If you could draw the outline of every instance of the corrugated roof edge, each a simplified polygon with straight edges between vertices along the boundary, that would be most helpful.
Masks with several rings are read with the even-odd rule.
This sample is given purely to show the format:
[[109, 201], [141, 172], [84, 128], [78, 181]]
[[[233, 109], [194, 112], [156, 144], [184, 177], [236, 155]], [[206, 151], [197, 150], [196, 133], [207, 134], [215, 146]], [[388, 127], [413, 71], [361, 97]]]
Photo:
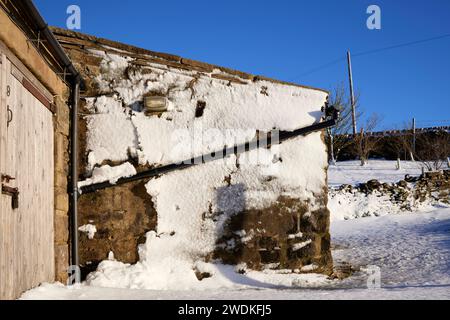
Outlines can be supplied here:
[[256, 81], [261, 80], [292, 86], [319, 91], [329, 94], [327, 90], [322, 89], [285, 81], [275, 79], [259, 75], [254, 75], [224, 67], [185, 58], [175, 55], [152, 51], [134, 46], [115, 41], [86, 34], [57, 27], [49, 27], [55, 36], [61, 35], [65, 37], [78, 39], [88, 41], [96, 44], [109, 46], [121, 50], [152, 56], [165, 60], [182, 64], [183, 65], [199, 65], [208, 66], [213, 69], [218, 69], [228, 74], [240, 77], [244, 79]]

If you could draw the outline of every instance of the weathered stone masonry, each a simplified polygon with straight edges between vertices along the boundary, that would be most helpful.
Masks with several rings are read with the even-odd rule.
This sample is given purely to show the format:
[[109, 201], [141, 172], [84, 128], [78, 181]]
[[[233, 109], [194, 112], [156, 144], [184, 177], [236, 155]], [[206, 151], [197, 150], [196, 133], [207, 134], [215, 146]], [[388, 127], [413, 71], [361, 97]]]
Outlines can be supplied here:
[[360, 192], [367, 195], [375, 193], [381, 195], [387, 195], [394, 206], [395, 204], [403, 211], [413, 211], [415, 207], [425, 202], [450, 204], [450, 170], [442, 170], [444, 171], [427, 172], [418, 177], [407, 175], [404, 180], [394, 183], [382, 183], [377, 180], [371, 180], [366, 183], [359, 184], [358, 186], [342, 185], [339, 189], [340, 192], [349, 193]]
[[69, 141], [70, 119], [70, 110], [65, 101], [62, 97], [56, 97], [55, 102], [56, 112], [54, 117], [55, 161], [55, 175], [54, 179], [55, 187], [55, 220], [54, 224], [55, 236], [55, 268], [56, 280], [64, 283], [67, 278], [67, 268], [69, 265], [69, 197], [68, 192], [69, 160]]
[[[288, 197], [280, 197], [273, 205], [262, 210], [251, 210], [240, 213], [232, 218], [217, 245], [217, 249], [205, 260], [218, 258], [227, 263], [236, 264], [243, 262], [253, 269], [260, 269], [264, 266], [300, 270], [305, 266], [316, 265], [315, 269], [306, 271], [332, 273], [332, 260], [330, 248], [329, 221], [329, 212], [327, 208], [327, 190], [326, 185], [321, 193], [315, 195], [315, 209], [312, 213], [308, 208], [310, 204]], [[117, 260], [128, 263], [135, 263], [138, 259], [137, 246], [145, 241], [145, 233], [155, 229], [157, 225], [157, 213], [150, 197], [145, 190], [145, 181], [113, 188], [92, 194], [81, 196], [79, 203], [79, 225], [94, 223], [98, 230], [92, 241], [84, 234], [80, 234], [80, 258], [85, 271], [94, 270], [98, 262], [107, 258], [109, 252], [113, 251]], [[147, 64], [160, 64], [170, 68], [193, 71], [199, 76], [206, 74], [211, 78], [223, 80], [238, 85], [265, 80], [279, 83], [283, 82], [228, 69], [171, 55], [144, 50], [107, 40], [55, 28], [54, 33], [82, 75], [86, 84], [84, 96], [93, 97], [100, 95], [95, 79], [100, 73], [101, 58], [92, 53], [91, 49], [118, 54], [122, 53], [134, 59], [130, 68], [136, 68], [145, 73]], [[87, 178], [86, 121], [80, 117], [80, 138], [79, 163], [80, 180]], [[238, 233], [243, 230], [252, 234], [252, 240], [244, 243]], [[149, 168], [138, 164], [130, 157], [138, 172]], [[221, 212], [207, 212], [203, 214], [213, 219]], [[255, 232], [260, 225], [264, 225], [264, 232]], [[117, 165], [122, 164], [108, 161], [102, 164]], [[237, 246], [229, 247], [229, 242], [234, 242]], [[81, 113], [89, 113], [83, 107]], [[220, 73], [213, 72], [220, 69]]]

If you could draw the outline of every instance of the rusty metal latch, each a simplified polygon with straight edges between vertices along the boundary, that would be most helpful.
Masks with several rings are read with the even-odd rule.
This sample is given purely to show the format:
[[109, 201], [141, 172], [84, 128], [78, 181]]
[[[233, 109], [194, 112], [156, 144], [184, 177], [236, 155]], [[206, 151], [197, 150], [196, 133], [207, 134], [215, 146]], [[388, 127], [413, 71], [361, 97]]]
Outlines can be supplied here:
[[18, 209], [19, 205], [19, 195], [20, 193], [18, 188], [9, 187], [4, 185], [2, 185], [2, 194], [13, 197], [12, 198], [12, 208], [13, 210]]
[[9, 176], [11, 175], [6, 175], [2, 174], [1, 177], [1, 181], [3, 182], [10, 183], [11, 181], [16, 179], [16, 178]]

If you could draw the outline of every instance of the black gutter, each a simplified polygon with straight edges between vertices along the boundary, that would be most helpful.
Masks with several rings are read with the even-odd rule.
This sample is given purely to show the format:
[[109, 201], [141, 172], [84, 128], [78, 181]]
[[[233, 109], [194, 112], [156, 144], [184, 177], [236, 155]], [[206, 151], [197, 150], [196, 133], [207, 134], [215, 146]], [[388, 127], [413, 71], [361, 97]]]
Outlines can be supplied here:
[[21, 2], [25, 10], [30, 14], [34, 21], [37, 25], [38, 30], [41, 34], [41, 39], [46, 41], [61, 64], [65, 71], [68, 76], [68, 81], [72, 86], [77, 82], [81, 81], [80, 75], [73, 65], [69, 57], [68, 57], [58, 41], [53, 34], [35, 6], [32, 0], [23, 0], [19, 2]]
[[71, 198], [70, 197], [71, 242], [71, 266], [79, 266], [78, 243], [78, 214], [77, 210], [78, 190], [78, 161], [77, 157], [78, 151], [78, 111], [80, 92], [80, 87], [82, 84], [81, 76], [72, 63], [55, 37], [31, 0], [22, 0], [20, 2], [24, 9], [31, 17], [36, 24], [42, 40], [45, 40], [47, 44], [53, 52], [56, 58], [63, 68], [63, 80], [70, 84], [71, 92], [71, 130], [70, 134], [71, 150], [71, 173], [70, 175], [71, 187], [69, 191]]
[[[339, 112], [335, 112], [332, 116], [332, 119], [292, 131], [271, 132], [267, 137], [260, 139], [259, 138], [241, 145], [232, 147], [225, 147], [223, 150], [204, 155], [186, 160], [180, 163], [172, 164], [142, 172], [139, 173], [133, 176], [119, 179], [114, 185], [109, 182], [104, 182], [82, 187], [80, 189], [81, 195], [86, 194], [93, 193], [97, 191], [102, 190], [137, 181], [152, 178], [175, 171], [183, 170], [194, 166], [222, 159], [225, 159], [232, 155], [237, 155], [260, 148], [270, 148], [271, 145], [276, 144], [280, 144], [285, 141], [300, 136], [305, 135], [334, 126], [337, 122], [339, 116]], [[328, 108], [327, 113], [331, 112]]]

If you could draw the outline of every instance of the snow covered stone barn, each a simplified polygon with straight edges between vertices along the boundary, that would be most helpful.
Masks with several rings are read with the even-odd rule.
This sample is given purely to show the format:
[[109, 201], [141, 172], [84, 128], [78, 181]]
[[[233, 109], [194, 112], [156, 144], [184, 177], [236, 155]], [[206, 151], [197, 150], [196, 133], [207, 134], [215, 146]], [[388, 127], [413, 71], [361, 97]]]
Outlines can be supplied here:
[[183, 166], [185, 160], [208, 155], [216, 157], [216, 151], [248, 143], [275, 130], [290, 132], [322, 122], [328, 93], [322, 90], [274, 80], [168, 54], [153, 52], [108, 40], [61, 29], [51, 28], [54, 34], [82, 75], [86, 87], [82, 95], [79, 122], [79, 179], [80, 195], [78, 204], [79, 246], [80, 262], [86, 274], [92, 271], [87, 281], [96, 285], [155, 289], [187, 287], [214, 275], [214, 265], [238, 265], [242, 270], [285, 269], [303, 272], [332, 273], [327, 199], [327, 152], [322, 129], [263, 148], [258, 148], [194, 166]]
[[0, 173], [1, 177], [0, 204], [0, 299], [16, 299], [25, 291], [37, 286], [43, 282], [65, 281], [69, 264], [69, 198], [68, 188], [70, 156], [69, 150], [70, 110], [74, 103], [79, 84], [76, 71], [71, 64], [69, 59], [49, 30], [31, 1], [0, 1]]

